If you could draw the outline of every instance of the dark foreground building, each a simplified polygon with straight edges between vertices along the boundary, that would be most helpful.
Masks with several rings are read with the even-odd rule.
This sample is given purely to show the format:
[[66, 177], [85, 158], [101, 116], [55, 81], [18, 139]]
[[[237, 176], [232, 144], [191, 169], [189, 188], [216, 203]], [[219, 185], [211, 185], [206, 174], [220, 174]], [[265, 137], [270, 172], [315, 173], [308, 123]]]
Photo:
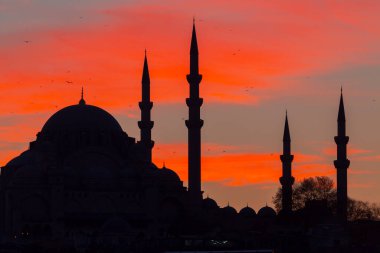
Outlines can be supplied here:
[[79, 103], [62, 109], [49, 118], [27, 150], [1, 168], [0, 185], [0, 252], [163, 252], [167, 250], [232, 249], [275, 249], [279, 252], [324, 252], [320, 249], [336, 249], [347, 244], [348, 239], [344, 224], [347, 193], [346, 172], [348, 166], [344, 146], [348, 140], [343, 129], [342, 108], [339, 112], [339, 131], [336, 140], [338, 147], [338, 157], [335, 163], [338, 171], [339, 224], [323, 202], [310, 202], [302, 212], [292, 213], [292, 186], [294, 179], [291, 174], [291, 163], [290, 134], [287, 117], [284, 130], [283, 175], [280, 179], [283, 190], [283, 211], [278, 214], [268, 206], [261, 208], [258, 212], [247, 206], [238, 212], [229, 205], [222, 208], [211, 198], [203, 198], [201, 187], [201, 129], [204, 121], [200, 118], [200, 110], [203, 100], [199, 96], [199, 87], [202, 77], [199, 73], [198, 48], [195, 29], [193, 25], [190, 55], [190, 72], [187, 78], [190, 88], [190, 94], [186, 101], [189, 111], [189, 119], [185, 122], [188, 129], [188, 160], [189, 186], [187, 190], [176, 173], [165, 167], [159, 168], [152, 163], [152, 149], [155, 143], [151, 138], [153, 123], [150, 112], [153, 106], [150, 96], [150, 80], [147, 59], [145, 55], [142, 80], [141, 119], [138, 123], [141, 133], [139, 142], [125, 133], [114, 117], [101, 108], [87, 104], [82, 94]]

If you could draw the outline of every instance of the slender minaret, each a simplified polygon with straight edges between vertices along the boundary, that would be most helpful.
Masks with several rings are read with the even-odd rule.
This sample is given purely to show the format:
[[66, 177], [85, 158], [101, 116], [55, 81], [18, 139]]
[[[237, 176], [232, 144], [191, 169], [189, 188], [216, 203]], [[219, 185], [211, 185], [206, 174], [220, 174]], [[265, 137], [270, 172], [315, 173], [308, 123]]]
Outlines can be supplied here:
[[153, 106], [153, 102], [150, 99], [150, 80], [147, 60], [146, 51], [145, 52], [144, 65], [143, 69], [142, 82], [142, 99], [140, 103], [139, 101], [139, 105], [141, 112], [141, 119], [138, 123], [140, 130], [140, 143], [144, 149], [145, 153], [144, 160], [149, 163], [153, 162], [152, 161], [152, 149], [154, 145], [154, 141], [151, 140], [151, 130], [153, 127], [154, 123], [151, 119], [151, 110]]
[[294, 182], [294, 178], [291, 174], [291, 170], [292, 162], [294, 157], [291, 153], [291, 141], [288, 122], [287, 113], [286, 114], [283, 139], [283, 153], [280, 157], [282, 164], [282, 177], [280, 177], [280, 182], [282, 186], [282, 210], [288, 213], [292, 210], [292, 186]]
[[347, 170], [351, 162], [347, 158], [347, 144], [350, 138], [346, 134], [346, 126], [345, 113], [343, 99], [342, 88], [341, 93], [340, 100], [338, 116], [337, 123], [338, 121], [338, 128], [337, 130], [338, 134], [334, 138], [337, 145], [337, 160], [334, 161], [334, 165], [337, 170], [337, 215], [339, 220], [343, 222], [347, 222]]
[[203, 121], [200, 117], [200, 108], [203, 102], [203, 99], [199, 97], [199, 85], [202, 79], [202, 75], [199, 74], [199, 68], [198, 49], [195, 26], [193, 21], [193, 26], [191, 43], [190, 54], [190, 74], [187, 75], [187, 80], [190, 87], [190, 97], [186, 99], [186, 103], [189, 108], [189, 119], [185, 122], [188, 129], [188, 190], [193, 199], [199, 200], [202, 198], [201, 185], [201, 129], [203, 125]]

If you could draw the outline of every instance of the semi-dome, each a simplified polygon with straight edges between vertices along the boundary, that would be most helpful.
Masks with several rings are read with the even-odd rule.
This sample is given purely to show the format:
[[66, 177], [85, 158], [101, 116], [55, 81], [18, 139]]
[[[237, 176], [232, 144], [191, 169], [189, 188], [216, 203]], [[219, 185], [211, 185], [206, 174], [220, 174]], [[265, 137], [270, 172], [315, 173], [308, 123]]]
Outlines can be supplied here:
[[54, 135], [60, 133], [64, 134], [65, 133], [69, 134], [73, 132], [81, 131], [98, 132], [104, 132], [119, 133], [123, 131], [121, 127], [115, 118], [110, 114], [104, 110], [96, 106], [88, 105], [83, 102], [76, 105], [69, 106], [62, 109], [57, 112], [49, 118], [41, 130], [41, 134], [46, 135]]
[[276, 217], [276, 213], [274, 209], [270, 207], [266, 206], [262, 208], [258, 211], [258, 216], [262, 218], [272, 218]]

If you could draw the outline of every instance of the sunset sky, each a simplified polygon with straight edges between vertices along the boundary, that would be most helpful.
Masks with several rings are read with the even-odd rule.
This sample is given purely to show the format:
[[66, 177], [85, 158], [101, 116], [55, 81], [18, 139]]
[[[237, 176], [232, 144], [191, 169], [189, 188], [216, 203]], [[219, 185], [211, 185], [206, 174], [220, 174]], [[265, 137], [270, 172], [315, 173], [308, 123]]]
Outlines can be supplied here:
[[339, 1], [308, 0], [270, 1], [194, 0], [190, 1], [84, 0], [0, 0], [0, 164], [5, 165], [9, 160], [25, 150], [50, 116], [61, 108], [78, 103], [81, 89], [84, 85], [86, 102], [103, 108], [115, 116], [128, 135], [139, 138], [138, 130], [140, 91], [144, 52], [146, 47], [150, 71], [154, 121], [153, 138], [156, 144], [153, 151], [153, 160], [160, 168], [165, 160], [166, 166], [176, 171], [187, 186], [187, 129], [184, 124], [188, 110], [184, 100], [188, 95], [189, 50], [193, 16], [195, 18], [200, 56], [200, 71], [203, 76], [200, 91], [203, 98], [202, 117], [205, 122], [202, 132], [202, 174], [204, 195], [214, 198], [220, 206], [231, 205], [239, 209], [247, 203], [256, 210], [268, 203], [272, 205], [272, 197], [279, 186], [281, 167], [279, 156], [282, 150], [282, 138], [285, 113], [287, 108], [294, 156], [293, 173], [297, 180], [312, 176], [328, 175], [335, 180], [335, 169], [333, 165], [336, 149], [334, 141], [340, 91], [343, 85], [347, 124], [347, 133], [350, 137], [348, 157], [350, 161], [348, 193], [352, 198], [380, 203], [380, 1], [353, 0]]

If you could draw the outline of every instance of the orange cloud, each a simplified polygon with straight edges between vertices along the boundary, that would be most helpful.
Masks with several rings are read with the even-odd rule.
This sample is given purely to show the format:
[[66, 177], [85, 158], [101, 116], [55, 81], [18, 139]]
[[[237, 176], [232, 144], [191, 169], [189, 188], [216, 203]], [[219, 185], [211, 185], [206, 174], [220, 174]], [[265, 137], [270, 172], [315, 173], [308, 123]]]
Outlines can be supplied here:
[[[246, 153], [246, 151], [241, 152], [237, 146], [229, 146], [205, 143], [202, 147], [203, 151], [202, 162], [202, 181], [217, 181], [229, 186], [234, 186], [270, 182], [278, 182], [278, 178], [281, 176], [282, 170], [279, 154], [275, 153], [270, 154], [258, 153]], [[180, 176], [183, 181], [187, 180], [187, 144], [158, 144], [154, 149], [154, 162], [159, 166], [165, 162], [166, 166], [176, 171]], [[308, 177], [326, 175], [331, 176], [334, 172], [332, 164], [323, 164], [323, 159], [317, 156], [295, 153], [295, 161], [293, 165], [293, 175], [299, 180]]]
[[[144, 47], [148, 48], [148, 52], [152, 81], [152, 94], [156, 102], [182, 102], [187, 95], [188, 86], [185, 79], [188, 70], [190, 31], [189, 19], [201, 5], [206, 10], [211, 8], [217, 13], [230, 14], [230, 21], [214, 16], [201, 15], [198, 25], [198, 35], [200, 51], [200, 66], [204, 77], [201, 94], [210, 102], [257, 104], [261, 100], [274, 95], [273, 91], [288, 92], [285, 87], [300, 85], [285, 79], [288, 75], [318, 73], [324, 69], [338, 66], [342, 63], [341, 54], [334, 49], [342, 43], [342, 33], [347, 37], [344, 55], [350, 58], [357, 44], [365, 45], [374, 39], [362, 36], [352, 37], [348, 31], [335, 32], [339, 28], [334, 24], [329, 28], [319, 20], [327, 18], [331, 19], [337, 15], [348, 22], [367, 27], [370, 25], [359, 21], [361, 17], [352, 12], [354, 8], [342, 11], [335, 5], [330, 4], [331, 9], [321, 9], [317, 4], [307, 4], [300, 2], [296, 5], [287, 3], [276, 4], [263, 2], [243, 2], [237, 5], [226, 1], [220, 1], [216, 10], [213, 1], [204, 2], [196, 1], [196, 3], [181, 3], [181, 7], [163, 3], [159, 4], [136, 4], [119, 6], [114, 4], [94, 6], [86, 10], [87, 18], [59, 26], [37, 26], [32, 31], [20, 32], [16, 30], [11, 33], [10, 40], [1, 50], [0, 69], [1, 78], [0, 85], [7, 96], [4, 103], [21, 112], [32, 112], [50, 110], [56, 106], [62, 107], [83, 84], [91, 94], [102, 94], [102, 96], [91, 95], [92, 101], [104, 106], [124, 107], [126, 100], [135, 105], [138, 100]], [[20, 109], [12, 103], [16, 98], [37, 104], [31, 105], [25, 103]], [[255, 10], [258, 15], [248, 15], [247, 9]], [[368, 5], [362, 4], [361, 8], [371, 11]], [[281, 14], [288, 18], [286, 22], [277, 14]], [[243, 26], [240, 17], [245, 17]], [[293, 94], [299, 89], [290, 89]], [[36, 103], [33, 98], [41, 98]], [[23, 43], [29, 39], [31, 43]], [[272, 17], [270, 21], [264, 18]], [[191, 14], [184, 10], [190, 10]]]

